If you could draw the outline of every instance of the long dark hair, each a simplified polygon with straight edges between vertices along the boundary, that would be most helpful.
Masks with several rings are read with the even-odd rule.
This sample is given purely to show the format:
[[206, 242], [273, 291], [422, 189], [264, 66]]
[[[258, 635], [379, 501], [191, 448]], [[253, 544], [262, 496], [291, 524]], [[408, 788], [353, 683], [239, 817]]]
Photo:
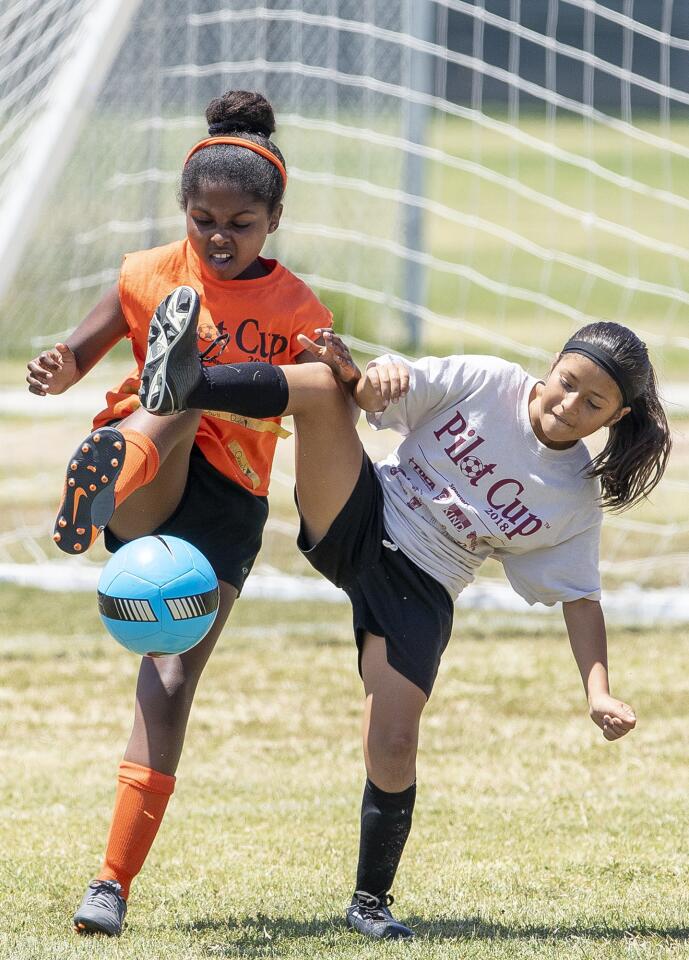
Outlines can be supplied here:
[[672, 445], [669, 427], [665, 413], [658, 396], [656, 376], [645, 345], [634, 332], [622, 325], [611, 322], [597, 322], [581, 328], [572, 338], [591, 344], [608, 354], [624, 372], [630, 390], [629, 403], [630, 411], [609, 428], [608, 440], [603, 450], [591, 461], [588, 476], [600, 478], [602, 492], [601, 500], [604, 507], [620, 512], [648, 496], [663, 476]]

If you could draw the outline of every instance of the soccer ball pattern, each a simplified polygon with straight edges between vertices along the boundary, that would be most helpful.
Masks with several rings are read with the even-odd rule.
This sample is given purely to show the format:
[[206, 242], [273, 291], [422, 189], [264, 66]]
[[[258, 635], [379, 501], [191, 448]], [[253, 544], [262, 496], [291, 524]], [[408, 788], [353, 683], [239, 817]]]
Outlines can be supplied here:
[[103, 570], [98, 585], [99, 612], [106, 628], [118, 642], [134, 653], [152, 656], [180, 654], [194, 646], [206, 635], [217, 615], [219, 593], [217, 577], [208, 561], [198, 549], [182, 539], [165, 535], [143, 537], [126, 544], [115, 553]]
[[483, 468], [483, 463], [477, 456], [469, 455], [459, 462], [459, 466], [462, 474], [467, 477], [471, 478], [479, 474]]

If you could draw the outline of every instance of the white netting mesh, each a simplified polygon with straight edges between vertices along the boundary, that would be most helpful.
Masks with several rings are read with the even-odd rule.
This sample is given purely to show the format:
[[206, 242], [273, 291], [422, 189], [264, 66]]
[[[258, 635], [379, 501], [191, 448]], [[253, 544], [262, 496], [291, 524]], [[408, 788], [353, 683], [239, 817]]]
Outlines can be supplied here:
[[[689, 368], [689, 166], [689, 6], [676, 0], [475, 0], [279, 0], [251, 6], [238, 0], [152, 0], [139, 6], [65, 166], [47, 198], [13, 280], [3, 294], [1, 351], [23, 351], [73, 327], [116, 276], [121, 253], [178, 238], [184, 231], [175, 196], [180, 163], [189, 144], [206, 133], [202, 118], [207, 101], [229, 87], [260, 89], [273, 102], [278, 118], [277, 140], [287, 158], [290, 180], [285, 217], [269, 249], [316, 287], [335, 311], [338, 325], [362, 351], [376, 352], [379, 344], [415, 353], [455, 350], [500, 353], [539, 371], [564, 338], [580, 324], [596, 318], [622, 319], [648, 340], [664, 381], [687, 384]], [[50, 97], [50, 77], [58, 72], [86, 10], [116, 5], [115, 0], [22, 0], [0, 15], [0, 191], [21, 158], [21, 135]], [[686, 451], [681, 446], [662, 502], [608, 522], [605, 556], [610, 575], [674, 583], [689, 580]], [[40, 146], [40, 129], [31, 133], [31, 151]]]

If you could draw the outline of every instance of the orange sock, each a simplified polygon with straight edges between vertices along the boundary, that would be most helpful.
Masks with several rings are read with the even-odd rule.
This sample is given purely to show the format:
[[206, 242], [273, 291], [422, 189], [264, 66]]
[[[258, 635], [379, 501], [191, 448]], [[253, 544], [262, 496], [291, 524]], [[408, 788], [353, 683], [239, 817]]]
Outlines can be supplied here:
[[107, 843], [105, 858], [97, 879], [118, 881], [122, 887], [122, 896], [127, 899], [132, 880], [141, 869], [155, 838], [175, 785], [175, 777], [129, 761], [122, 761], [119, 766], [117, 791], [113, 816]]
[[125, 439], [126, 443], [125, 457], [121, 472], [115, 483], [115, 503], [117, 507], [134, 492], [141, 487], [151, 482], [157, 474], [160, 463], [159, 453], [155, 444], [147, 435], [131, 429], [124, 428], [120, 431]]

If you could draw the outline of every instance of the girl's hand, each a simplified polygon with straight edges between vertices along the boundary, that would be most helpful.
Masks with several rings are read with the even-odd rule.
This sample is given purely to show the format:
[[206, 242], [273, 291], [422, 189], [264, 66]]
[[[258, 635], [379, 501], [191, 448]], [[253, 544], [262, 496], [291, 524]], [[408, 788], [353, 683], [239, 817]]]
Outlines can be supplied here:
[[604, 737], [610, 741], [618, 740], [634, 728], [636, 724], [636, 716], [632, 708], [627, 704], [607, 694], [598, 694], [590, 700], [590, 716], [594, 723], [602, 729]]
[[328, 365], [336, 377], [343, 383], [354, 384], [361, 378], [361, 372], [352, 357], [348, 348], [338, 335], [334, 334], [330, 328], [323, 329], [319, 328], [315, 332], [323, 338], [324, 344], [319, 344], [302, 334], [297, 335], [298, 342], [318, 360]]
[[27, 367], [29, 372], [26, 378], [29, 387], [29, 391], [38, 396], [56, 395], [65, 391], [79, 379], [79, 372], [75, 356], [72, 350], [63, 343], [57, 343], [54, 348], [45, 351], [28, 363]]
[[409, 392], [409, 368], [403, 363], [383, 363], [377, 362], [369, 366], [356, 386], [354, 393], [354, 398], [357, 404], [364, 410], [370, 412], [379, 412], [387, 408], [390, 402], [396, 403]]

